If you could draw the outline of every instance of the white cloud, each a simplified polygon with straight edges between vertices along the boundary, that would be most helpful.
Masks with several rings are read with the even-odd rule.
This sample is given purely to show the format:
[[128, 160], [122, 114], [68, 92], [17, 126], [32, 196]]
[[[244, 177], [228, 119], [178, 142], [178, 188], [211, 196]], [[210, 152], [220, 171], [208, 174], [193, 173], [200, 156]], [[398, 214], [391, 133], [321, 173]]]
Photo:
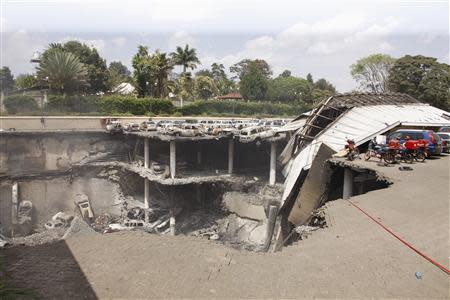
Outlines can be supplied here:
[[124, 46], [126, 44], [127, 40], [126, 38], [121, 36], [122, 37], [117, 37], [113, 39], [112, 38], [112, 42], [115, 46], [120, 47]]
[[77, 37], [69, 36], [67, 36], [65, 37], [58, 42], [63, 43], [74, 40], [83, 43], [92, 48], [96, 48], [99, 52], [102, 52], [105, 48], [106, 43], [105, 42], [103, 39], [85, 39]]
[[6, 32], [7, 28], [7, 23], [8, 23], [6, 18], [2, 17], [0, 17], [0, 32]]
[[194, 47], [196, 42], [194, 38], [187, 32], [183, 30], [175, 32], [172, 36], [170, 36], [168, 41], [169, 51], [172, 51], [178, 46], [184, 47], [187, 43], [191, 48]]

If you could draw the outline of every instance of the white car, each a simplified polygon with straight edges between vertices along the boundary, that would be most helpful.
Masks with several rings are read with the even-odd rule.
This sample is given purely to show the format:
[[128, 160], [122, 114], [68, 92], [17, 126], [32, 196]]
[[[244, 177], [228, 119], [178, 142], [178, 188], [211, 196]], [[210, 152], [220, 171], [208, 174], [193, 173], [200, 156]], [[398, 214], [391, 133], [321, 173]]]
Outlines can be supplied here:
[[123, 130], [123, 128], [120, 122], [118, 121], [109, 121], [106, 125], [106, 130], [111, 133], [115, 133], [122, 132]]
[[113, 223], [108, 225], [108, 228], [113, 231], [117, 231], [132, 230], [139, 229], [139, 228], [143, 229], [145, 226], [145, 225], [144, 221], [140, 220], [127, 220], [122, 223]]
[[4, 236], [1, 233], [0, 235], [0, 248], [3, 248], [10, 247], [12, 244], [9, 239]]
[[136, 131], [140, 131], [140, 125], [137, 123], [127, 123], [126, 125], [125, 123], [124, 130], [127, 131], [131, 131], [129, 132]]
[[48, 222], [43, 226], [48, 230], [52, 230], [57, 228], [61, 228], [65, 226], [65, 224], [59, 220], [52, 220]]
[[154, 121], [149, 120], [147, 121], [143, 121], [140, 125], [140, 130], [147, 131], [155, 131], [157, 130], [157, 126], [158, 124]]
[[275, 132], [271, 129], [266, 127], [260, 126], [253, 126], [251, 127], [245, 128], [240, 131], [239, 137], [239, 141], [244, 143], [248, 142], [252, 142], [254, 141], [259, 142], [263, 139], [273, 136], [274, 136]]

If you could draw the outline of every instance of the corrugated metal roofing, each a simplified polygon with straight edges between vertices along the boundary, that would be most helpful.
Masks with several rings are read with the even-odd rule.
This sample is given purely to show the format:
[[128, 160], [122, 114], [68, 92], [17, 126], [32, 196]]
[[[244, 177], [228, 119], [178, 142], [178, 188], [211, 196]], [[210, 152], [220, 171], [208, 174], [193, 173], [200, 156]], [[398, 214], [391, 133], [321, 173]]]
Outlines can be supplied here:
[[343, 94], [338, 94], [333, 96], [331, 100], [328, 104], [335, 107], [349, 107], [373, 105], [393, 105], [412, 104], [416, 104], [421, 103], [411, 96], [401, 93], [345, 93]]
[[377, 105], [354, 107], [344, 113], [334, 121], [325, 129], [286, 166], [285, 171], [287, 175], [283, 197], [283, 201], [288, 197], [301, 171], [309, 169], [317, 151], [323, 142], [337, 152], [343, 149], [347, 139], [353, 139], [357, 145], [364, 143], [374, 136], [385, 132], [399, 125], [430, 126], [450, 126], [450, 113], [426, 104], [406, 104], [404, 105]]

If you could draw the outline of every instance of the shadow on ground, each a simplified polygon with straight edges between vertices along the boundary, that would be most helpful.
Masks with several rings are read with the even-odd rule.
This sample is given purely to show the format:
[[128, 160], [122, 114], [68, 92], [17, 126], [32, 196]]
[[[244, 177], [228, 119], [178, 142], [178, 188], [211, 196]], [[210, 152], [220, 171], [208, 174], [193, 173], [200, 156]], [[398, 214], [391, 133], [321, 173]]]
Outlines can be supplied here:
[[[54, 243], [31, 247], [22, 247], [20, 246], [3, 250], [0, 253], [2, 261], [2, 271], [0, 274], [0, 282], [5, 283], [7, 288], [19, 291], [27, 291], [31, 290], [31, 298], [50, 299], [97, 299], [97, 296], [79, 266], [75, 258], [65, 242], [66, 241], [59, 241]], [[29, 298], [26, 296], [19, 296], [19, 298]]]

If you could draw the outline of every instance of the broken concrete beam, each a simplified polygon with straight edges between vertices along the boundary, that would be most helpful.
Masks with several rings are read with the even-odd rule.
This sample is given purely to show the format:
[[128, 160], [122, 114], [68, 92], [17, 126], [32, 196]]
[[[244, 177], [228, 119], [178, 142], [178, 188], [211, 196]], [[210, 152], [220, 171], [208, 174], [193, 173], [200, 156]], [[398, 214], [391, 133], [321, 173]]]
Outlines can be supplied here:
[[233, 197], [224, 197], [224, 205], [229, 211], [234, 213], [241, 217], [261, 221], [266, 221], [267, 219], [265, 212], [264, 207], [259, 205], [255, 205], [247, 202], [236, 199]]

